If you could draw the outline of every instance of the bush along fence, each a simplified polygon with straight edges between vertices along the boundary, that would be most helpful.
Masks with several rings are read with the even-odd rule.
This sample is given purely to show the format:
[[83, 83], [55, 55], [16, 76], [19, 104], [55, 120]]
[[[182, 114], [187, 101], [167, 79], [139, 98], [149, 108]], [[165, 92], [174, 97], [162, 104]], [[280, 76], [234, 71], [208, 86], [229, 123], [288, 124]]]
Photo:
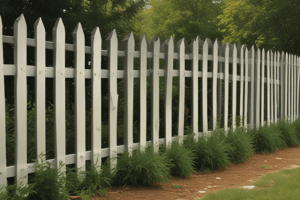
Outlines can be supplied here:
[[[299, 57], [291, 54], [268, 51], [253, 48], [249, 49], [240, 45], [221, 44], [217, 39], [214, 43], [207, 39], [203, 41], [198, 37], [189, 44], [182, 38], [175, 47], [172, 36], [161, 46], [159, 36], [154, 37], [150, 44], [144, 34], [140, 39], [139, 49], [136, 49], [133, 33], [128, 34], [118, 47], [117, 31], [113, 30], [106, 40], [106, 50], [102, 48], [102, 40], [99, 28], [95, 28], [91, 34], [91, 46], [85, 46], [85, 37], [82, 26], [79, 22], [73, 33], [74, 44], [65, 44], [65, 28], [61, 19], [57, 20], [53, 30], [53, 41], [45, 41], [45, 30], [41, 18], [34, 23], [35, 39], [27, 38], [27, 26], [23, 14], [14, 23], [14, 36], [2, 35], [2, 20], [0, 24], [0, 175], [0, 186], [7, 184], [7, 178], [15, 177], [15, 182], [21, 178], [25, 177], [25, 184], [28, 184], [28, 174], [34, 173], [34, 163], [28, 163], [27, 156], [27, 146], [28, 142], [27, 133], [27, 77], [35, 77], [35, 137], [36, 157], [46, 151], [46, 107], [45, 96], [47, 92], [45, 88], [46, 78], [53, 79], [54, 107], [53, 131], [54, 135], [54, 159], [46, 160], [58, 168], [60, 161], [67, 165], [75, 164], [76, 168], [85, 169], [86, 160], [90, 160], [92, 164], [101, 166], [101, 157], [115, 158], [118, 154], [126, 151], [130, 153], [132, 148], [139, 145], [145, 147], [147, 143], [152, 144], [168, 144], [173, 140], [172, 133], [172, 127], [173, 78], [178, 78], [178, 98], [176, 99], [178, 112], [177, 131], [178, 136], [184, 136], [184, 125], [185, 116], [190, 113], [192, 121], [191, 130], [195, 135], [196, 141], [199, 136], [209, 134], [209, 117], [212, 117], [212, 130], [216, 129], [218, 116], [222, 116], [222, 121], [225, 130], [228, 129], [228, 114], [232, 116], [232, 127], [241, 126], [259, 129], [265, 122], [271, 123], [286, 118], [292, 121], [297, 119], [299, 111]], [[14, 166], [7, 166], [6, 125], [6, 112], [5, 87], [4, 80], [6, 76], [14, 76], [14, 133], [15, 139]], [[75, 103], [74, 107], [75, 143], [75, 154], [66, 154], [66, 97], [66, 78], [74, 80]], [[118, 89], [118, 79], [124, 79], [124, 145], [117, 145], [118, 111], [119, 98]], [[101, 84], [104, 79], [108, 79], [108, 117], [102, 115], [102, 108], [107, 105], [102, 105]], [[163, 78], [164, 129], [165, 133], [164, 138], [159, 138], [160, 114], [161, 82], [159, 78]], [[90, 121], [86, 120], [86, 79], [91, 79], [91, 110]], [[14, 56], [14, 64], [4, 64], [4, 44], [13, 44]], [[134, 110], [139, 106], [139, 143], [133, 143]], [[108, 120], [108, 148], [101, 148], [101, 133], [103, 120]], [[185, 102], [186, 78], [190, 78], [191, 86], [191, 106], [187, 108]], [[35, 65], [27, 65], [27, 47], [35, 47]], [[86, 129], [87, 123], [91, 123], [91, 150], [86, 152]], [[139, 79], [139, 104], [134, 106], [134, 79]], [[74, 67], [65, 67], [66, 51], [74, 53]], [[53, 66], [46, 66], [46, 49], [53, 51]], [[151, 77], [151, 89], [150, 110], [147, 100], [147, 77]], [[151, 126], [151, 141], [147, 141], [146, 133], [148, 129], [146, 116], [150, 116]], [[85, 68], [85, 54], [91, 54], [91, 69]], [[108, 69], [103, 69], [101, 57], [108, 57]], [[124, 58], [123, 70], [118, 70], [118, 58]], [[186, 60], [191, 62], [191, 71], [185, 68]], [[135, 58], [139, 60], [138, 70], [134, 69], [135, 63]], [[161, 59], [164, 61], [164, 69], [159, 68]], [[236, 121], [237, 113], [245, 120]], [[116, 167], [117, 159], [111, 165], [111, 169]], [[178, 62], [178, 69], [173, 68], [175, 61]], [[208, 109], [208, 104], [212, 104], [212, 109]], [[202, 132], [198, 131], [201, 122]], [[148, 67], [148, 59], [152, 61]], [[208, 88], [212, 88], [210, 96]], [[64, 166], [62, 172], [66, 171]]]

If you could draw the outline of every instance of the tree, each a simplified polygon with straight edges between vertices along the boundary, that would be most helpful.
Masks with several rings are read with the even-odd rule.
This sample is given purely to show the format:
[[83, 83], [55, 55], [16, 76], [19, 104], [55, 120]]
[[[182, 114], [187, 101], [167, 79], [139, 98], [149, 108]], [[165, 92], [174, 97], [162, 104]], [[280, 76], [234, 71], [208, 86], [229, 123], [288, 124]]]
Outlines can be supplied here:
[[153, 38], [157, 33], [162, 41], [164, 41], [172, 35], [176, 42], [177, 41], [183, 38], [187, 39], [189, 41], [195, 38], [199, 35], [202, 39], [209, 38], [214, 41], [217, 38], [222, 39], [222, 35], [217, 26], [215, 22], [215, 18], [221, 13], [221, 8], [219, 3], [212, 0], [188, 0], [190, 1], [182, 0], [152, 0], [150, 3], [152, 7], [144, 11], [144, 12], [137, 16], [141, 22], [136, 25], [136, 29], [141, 33], [139, 34], [145, 33], [148, 38]]
[[300, 50], [299, 46], [300, 38], [299, 32], [300, 28], [300, 24], [299, 20], [300, 14], [300, 1], [296, 0], [287, 0], [283, 1], [279, 0], [224, 0], [222, 8], [223, 8], [223, 12], [218, 18], [221, 32], [225, 34], [223, 42], [246, 44], [249, 48], [253, 45], [258, 48], [272, 49], [280, 51], [283, 51], [295, 54], [299, 54]]

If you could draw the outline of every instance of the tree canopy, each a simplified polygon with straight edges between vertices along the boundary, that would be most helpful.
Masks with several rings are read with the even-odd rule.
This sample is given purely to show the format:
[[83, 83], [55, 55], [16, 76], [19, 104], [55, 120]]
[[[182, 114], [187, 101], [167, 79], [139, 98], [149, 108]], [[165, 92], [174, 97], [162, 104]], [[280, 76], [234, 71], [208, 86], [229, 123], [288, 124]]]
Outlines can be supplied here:
[[183, 38], [187, 39], [189, 41], [197, 37], [198, 35], [202, 38], [209, 38], [213, 40], [217, 38], [222, 39], [222, 34], [218, 30], [217, 25], [215, 22], [216, 17], [221, 13], [221, 8], [219, 3], [216, 3], [212, 0], [188, 0], [190, 1], [182, 0], [151, 0], [150, 4], [152, 7], [137, 15], [139, 17], [139, 21], [136, 26], [137, 31], [141, 34], [146, 32], [146, 36], [150, 39], [154, 37], [154, 35], [158, 34], [162, 41], [166, 40], [172, 35], [176, 41]]
[[218, 16], [219, 24], [221, 32], [224, 33], [224, 37], [223, 42], [245, 44], [249, 47], [253, 45], [258, 48], [272, 49], [280, 51], [283, 51], [295, 54], [299, 54], [300, 50], [299, 48], [300, 38], [299, 32], [300, 28], [300, 24], [299, 20], [300, 14], [300, 1], [296, 0], [224, 0], [222, 5], [223, 13]]

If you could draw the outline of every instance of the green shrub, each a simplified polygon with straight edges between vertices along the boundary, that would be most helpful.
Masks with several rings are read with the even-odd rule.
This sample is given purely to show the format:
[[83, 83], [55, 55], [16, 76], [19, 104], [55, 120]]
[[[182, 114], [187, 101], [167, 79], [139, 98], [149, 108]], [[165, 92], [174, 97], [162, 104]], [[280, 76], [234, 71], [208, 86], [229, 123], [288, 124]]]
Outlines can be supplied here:
[[196, 157], [194, 152], [193, 151], [189, 149], [184, 147], [183, 143], [179, 143], [179, 137], [176, 137], [171, 144], [170, 143], [167, 147], [164, 145], [162, 145], [162, 153], [164, 153], [165, 157], [170, 160], [171, 164], [175, 165], [171, 168], [171, 175], [172, 175], [185, 176], [183, 177], [190, 176], [194, 172], [194, 168], [195, 162], [193, 161]]

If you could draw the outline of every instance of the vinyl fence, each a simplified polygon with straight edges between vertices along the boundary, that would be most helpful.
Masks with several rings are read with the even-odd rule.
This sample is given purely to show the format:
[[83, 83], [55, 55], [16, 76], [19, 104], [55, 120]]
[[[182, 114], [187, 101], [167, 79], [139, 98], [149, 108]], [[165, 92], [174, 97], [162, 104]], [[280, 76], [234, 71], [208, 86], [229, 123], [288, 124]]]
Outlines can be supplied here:
[[[80, 22], [73, 32], [74, 44], [65, 44], [65, 29], [61, 19], [57, 20], [53, 30], [53, 41], [45, 41], [45, 29], [40, 18], [34, 23], [35, 33], [34, 39], [27, 37], [27, 26], [23, 14], [14, 22], [14, 36], [8, 36], [2, 35], [2, 22], [0, 22], [1, 29], [0, 34], [0, 185], [6, 185], [7, 178], [15, 176], [15, 182], [25, 176], [28, 184], [28, 173], [34, 173], [34, 163], [27, 163], [27, 77], [36, 77], [36, 145], [37, 155], [46, 151], [45, 122], [45, 78], [54, 78], [54, 116], [55, 158], [47, 161], [58, 167], [60, 160], [67, 165], [75, 164], [77, 168], [85, 167], [85, 161], [90, 160], [93, 165], [104, 156], [112, 158], [125, 151], [130, 152], [131, 148], [138, 145], [155, 144], [167, 144], [173, 140], [172, 135], [172, 77], [179, 77], [179, 95], [178, 136], [184, 136], [185, 77], [190, 77], [192, 81], [192, 129], [197, 140], [198, 135], [208, 133], [208, 112], [198, 113], [200, 105], [206, 111], [208, 101], [212, 101], [213, 130], [217, 124], [217, 117], [221, 112], [222, 93], [224, 96], [224, 128], [228, 129], [228, 113], [233, 115], [233, 129], [237, 126], [235, 120], [237, 111], [246, 119], [242, 125], [256, 128], [263, 124], [265, 117], [269, 123], [288, 117], [292, 122], [299, 116], [299, 57], [284, 52], [268, 51], [236, 45], [222, 44], [216, 40], [213, 44], [208, 38], [204, 42], [198, 37], [187, 46], [185, 39], [180, 40], [175, 46], [172, 36], [162, 47], [158, 36], [154, 37], [148, 45], [145, 35], [141, 36], [139, 49], [135, 49], [135, 41], [132, 33], [128, 34], [124, 40], [124, 50], [118, 50], [118, 41], [116, 31], [112, 31], [106, 40], [108, 49], [102, 49], [102, 40], [99, 28], [95, 28], [91, 34], [91, 46], [84, 46], [85, 37]], [[15, 76], [15, 166], [6, 167], [5, 91], [4, 76]], [[76, 147], [75, 154], [66, 155], [65, 105], [66, 99], [65, 78], [75, 78], [75, 123]], [[101, 79], [109, 79], [109, 148], [101, 149], [101, 102]], [[125, 116], [124, 145], [117, 146], [117, 108], [118, 102], [117, 79], [125, 79]], [[86, 151], [85, 134], [86, 121], [85, 116], [85, 79], [91, 79], [92, 85], [92, 142], [91, 151]], [[140, 79], [140, 105], [135, 105], [140, 107], [140, 143], [133, 143], [133, 87], [134, 79]], [[164, 77], [165, 127], [165, 138], [159, 138], [159, 77]], [[151, 141], [146, 141], [146, 132], [147, 128], [146, 91], [147, 77], [151, 77]], [[3, 64], [3, 43], [14, 44], [14, 64]], [[27, 46], [36, 47], [35, 66], [27, 66]], [[65, 67], [65, 51], [74, 51], [75, 63], [75, 68]], [[53, 67], [45, 67], [45, 49], [52, 49], [54, 56]], [[232, 105], [236, 105], [237, 99], [242, 100], [239, 107], [233, 106], [231, 114], [228, 109], [230, 80], [232, 85]], [[108, 70], [101, 69], [101, 56], [107, 56], [109, 60]], [[92, 62], [91, 69], [85, 69], [85, 54], [91, 54]], [[212, 99], [207, 98], [208, 79], [212, 79], [212, 86], [213, 90]], [[125, 57], [124, 70], [117, 70], [118, 57]], [[198, 81], [202, 81], [202, 104], [199, 105]], [[203, 132], [198, 132], [198, 118], [201, 114], [203, 122]], [[185, 70], [185, 60], [190, 60], [192, 64], [192, 71]], [[139, 59], [140, 70], [134, 70], [134, 57]], [[164, 69], [159, 69], [159, 59], [164, 59]], [[179, 60], [179, 70], [173, 68], [174, 60]], [[147, 57], [152, 60], [151, 69], [147, 69]], [[209, 61], [213, 67], [212, 72], [207, 71]], [[219, 81], [224, 81], [224, 92]], [[237, 85], [240, 81], [240, 90], [238, 96]], [[232, 74], [229, 73], [229, 66], [232, 66]], [[236, 74], [239, 66], [241, 75]], [[267, 94], [263, 91], [267, 84]], [[115, 160], [111, 168], [117, 166]], [[199, 62], [203, 68], [199, 71]], [[147, 51], [149, 45], [152, 51]]]

